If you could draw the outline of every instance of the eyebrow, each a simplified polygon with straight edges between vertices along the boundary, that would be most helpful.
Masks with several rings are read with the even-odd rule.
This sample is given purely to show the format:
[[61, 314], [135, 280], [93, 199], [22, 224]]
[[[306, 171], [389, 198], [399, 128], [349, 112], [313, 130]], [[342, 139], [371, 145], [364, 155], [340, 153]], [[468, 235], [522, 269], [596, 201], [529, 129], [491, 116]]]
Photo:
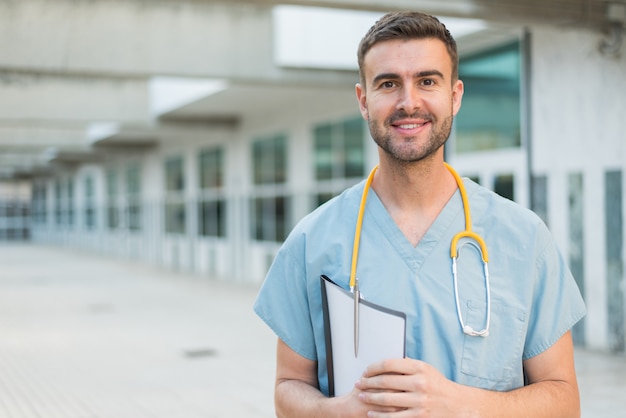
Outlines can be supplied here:
[[442, 72], [441, 72], [437, 70], [430, 70], [426, 71], [423, 71], [416, 74], [415, 73], [415, 78], [420, 78], [430, 76], [436, 76], [442, 79], [445, 79], [445, 77]]
[[[437, 70], [426, 70], [414, 74], [413, 78], [420, 78], [432, 76], [436, 76], [440, 78], [445, 80], [444, 74]], [[383, 73], [376, 76], [372, 81], [373, 84], [376, 84], [382, 80], [390, 79], [391, 80], [400, 78], [399, 74], [393, 73]]]

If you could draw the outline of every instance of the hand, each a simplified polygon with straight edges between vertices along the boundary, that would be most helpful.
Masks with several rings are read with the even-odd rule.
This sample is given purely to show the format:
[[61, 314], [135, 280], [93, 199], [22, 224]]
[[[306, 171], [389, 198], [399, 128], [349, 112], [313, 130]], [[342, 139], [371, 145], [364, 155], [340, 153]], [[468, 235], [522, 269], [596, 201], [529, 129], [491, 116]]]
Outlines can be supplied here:
[[[405, 358], [401, 359], [386, 360], [369, 366], [355, 386], [359, 391], [358, 396], [361, 401], [369, 406], [368, 417], [430, 417], [428, 418], [459, 416], [462, 402], [458, 402], [461, 386], [447, 379], [435, 368], [422, 361]], [[398, 413], [387, 413], [382, 408], [390, 408]]]

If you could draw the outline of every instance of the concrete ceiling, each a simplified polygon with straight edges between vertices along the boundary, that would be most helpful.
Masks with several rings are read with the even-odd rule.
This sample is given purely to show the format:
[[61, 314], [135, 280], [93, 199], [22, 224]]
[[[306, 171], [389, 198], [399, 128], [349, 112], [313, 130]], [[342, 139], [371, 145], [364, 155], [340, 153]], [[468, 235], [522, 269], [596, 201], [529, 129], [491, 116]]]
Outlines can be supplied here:
[[[612, 3], [625, 4], [625, 0], [390, 0], [386, 1], [374, 0], [258, 0], [253, 3], [268, 5], [287, 4], [303, 6], [320, 7], [387, 12], [397, 10], [418, 10], [440, 16], [484, 19], [489, 21], [513, 24], [532, 24], [541, 23], [557, 25], [585, 25], [601, 27], [607, 22], [607, 5]], [[231, 0], [231, 3], [250, 3], [250, 0]], [[218, 0], [196, 0], [200, 2], [214, 1]], [[169, 0], [175, 2], [181, 0]]]
[[[258, 116], [306, 97], [332, 97], [336, 100], [354, 100], [355, 71], [279, 67], [272, 60], [272, 6], [280, 4], [362, 10], [380, 12], [418, 8], [437, 15], [486, 20], [488, 24], [481, 30], [458, 39], [460, 53], [465, 54], [517, 37], [525, 25], [538, 24], [601, 28], [609, 21], [608, 2], [599, 0], [342, 0], [247, 1], [243, 0], [129, 0], [121, 3], [104, 0], [0, 0], [0, 177], [10, 178], [42, 172], [63, 161], [96, 161], [106, 149], [151, 147], [159, 143], [159, 121], [203, 121], [236, 124], [246, 117]], [[149, 83], [152, 77], [164, 75], [191, 78], [218, 78], [227, 80], [227, 89], [196, 99], [159, 115], [151, 111]], [[91, 124], [108, 122], [118, 127], [107, 135], [91, 137], [88, 132]], [[618, 5], [626, 5], [626, 0], [616, 0]]]

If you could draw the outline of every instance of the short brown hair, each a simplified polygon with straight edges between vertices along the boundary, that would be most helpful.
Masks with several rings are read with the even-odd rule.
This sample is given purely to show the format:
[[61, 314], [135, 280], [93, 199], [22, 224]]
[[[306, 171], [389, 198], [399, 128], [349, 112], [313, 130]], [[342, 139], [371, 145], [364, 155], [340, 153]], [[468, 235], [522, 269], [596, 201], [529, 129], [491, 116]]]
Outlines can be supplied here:
[[419, 12], [409, 11], [405, 12], [399, 12], [389, 13], [384, 16], [373, 25], [365, 35], [361, 41], [358, 48], [358, 62], [361, 84], [365, 87], [364, 62], [365, 54], [376, 44], [380, 42], [392, 40], [404, 40], [433, 38], [441, 40], [445, 44], [452, 63], [452, 82], [458, 80], [458, 55], [456, 42], [444, 24], [440, 22], [437, 18], [431, 15]]

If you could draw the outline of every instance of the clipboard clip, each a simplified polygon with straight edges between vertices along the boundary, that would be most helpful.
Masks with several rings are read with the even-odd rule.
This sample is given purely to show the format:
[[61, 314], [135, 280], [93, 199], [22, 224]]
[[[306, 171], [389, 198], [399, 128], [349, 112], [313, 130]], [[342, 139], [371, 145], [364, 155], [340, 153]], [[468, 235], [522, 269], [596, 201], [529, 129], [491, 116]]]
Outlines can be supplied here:
[[353, 329], [354, 335], [354, 355], [356, 359], [358, 357], [359, 341], [359, 311], [360, 293], [358, 284], [359, 280], [358, 278], [355, 278], [355, 284], [350, 289], [353, 294], [354, 304], [354, 331]]

